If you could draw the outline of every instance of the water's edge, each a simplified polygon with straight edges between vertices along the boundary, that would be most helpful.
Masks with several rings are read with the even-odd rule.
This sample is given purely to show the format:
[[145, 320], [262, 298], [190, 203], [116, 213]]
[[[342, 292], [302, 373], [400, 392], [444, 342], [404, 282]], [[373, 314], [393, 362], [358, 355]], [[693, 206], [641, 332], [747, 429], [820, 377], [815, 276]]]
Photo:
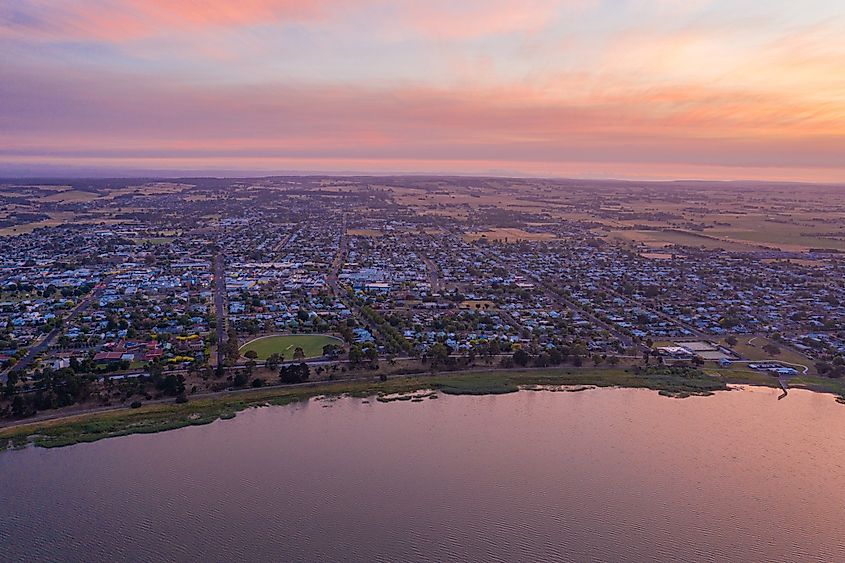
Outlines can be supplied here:
[[[238, 412], [254, 407], [289, 404], [321, 395], [363, 397], [392, 400], [416, 400], [412, 394], [425, 390], [456, 395], [485, 395], [509, 393], [524, 389], [532, 390], [581, 389], [593, 387], [643, 388], [653, 390], [664, 396], [675, 398], [706, 395], [729, 390], [732, 385], [778, 386], [778, 380], [751, 377], [747, 372], [726, 373], [716, 377], [695, 370], [674, 373], [670, 370], [655, 370], [644, 373], [635, 373], [627, 369], [569, 369], [520, 370], [508, 371], [495, 370], [456, 372], [425, 376], [394, 377], [386, 381], [370, 380], [355, 380], [324, 382], [295, 387], [277, 387], [220, 394], [191, 401], [185, 404], [167, 403], [150, 404], [137, 409], [122, 408], [81, 414], [39, 422], [21, 424], [0, 429], [0, 451], [30, 446], [53, 448], [125, 435], [162, 432], [179, 428], [208, 424], [217, 420], [233, 418]], [[845, 404], [842, 386], [806, 381], [792, 386], [834, 395], [839, 403]]]

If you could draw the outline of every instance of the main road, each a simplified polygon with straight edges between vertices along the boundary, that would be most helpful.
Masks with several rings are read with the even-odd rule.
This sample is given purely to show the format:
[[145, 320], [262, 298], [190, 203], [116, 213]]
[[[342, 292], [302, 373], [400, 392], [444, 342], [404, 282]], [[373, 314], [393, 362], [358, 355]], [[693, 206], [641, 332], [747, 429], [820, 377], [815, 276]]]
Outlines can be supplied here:
[[225, 270], [224, 256], [221, 251], [213, 257], [213, 288], [216, 323], [217, 349], [217, 365], [222, 365], [225, 355], [223, 345], [225, 341], [226, 333], [226, 293]]
[[[61, 334], [63, 330], [63, 326], [58, 326], [45, 335], [37, 343], [30, 347], [26, 355], [19, 360], [16, 364], [0, 373], [0, 384], [5, 384], [8, 379], [8, 375], [10, 371], [22, 371], [29, 367], [35, 359], [52, 345], [53, 340]], [[107, 276], [85, 297], [75, 306], [68, 313], [62, 320], [62, 324], [73, 320], [88, 308], [92, 302], [100, 296], [110, 280], [112, 276]]]
[[347, 215], [345, 212], [342, 216], [340, 238], [338, 244], [338, 248], [327, 275], [327, 284], [331, 292], [338, 297], [343, 297], [343, 293], [338, 282], [338, 276], [346, 260], [348, 252]]
[[355, 300], [350, 298], [346, 290], [340, 285], [338, 276], [346, 261], [348, 254], [348, 236], [347, 231], [348, 227], [347, 214], [344, 212], [341, 224], [341, 234], [338, 244], [338, 248], [327, 275], [326, 282], [330, 292], [348, 308], [362, 324], [366, 326], [373, 337], [379, 339], [383, 342], [387, 341], [377, 325], [370, 320], [367, 316], [363, 314]]
[[427, 256], [423, 256], [423, 261], [425, 265], [430, 287], [432, 293], [436, 294], [442, 291], [439, 271], [438, 267], [431, 258]]
[[275, 261], [277, 257], [277, 254], [287, 247], [294, 237], [298, 235], [301, 231], [301, 229], [297, 229], [289, 233], [280, 241], [273, 247], [273, 260]]

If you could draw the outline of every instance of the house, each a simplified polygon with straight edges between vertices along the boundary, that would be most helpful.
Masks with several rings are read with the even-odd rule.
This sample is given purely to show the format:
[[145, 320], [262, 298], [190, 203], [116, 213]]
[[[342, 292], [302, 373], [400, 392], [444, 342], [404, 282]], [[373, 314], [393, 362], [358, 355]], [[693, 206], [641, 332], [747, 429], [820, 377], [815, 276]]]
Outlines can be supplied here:
[[65, 358], [60, 357], [58, 358], [53, 358], [46, 361], [44, 363], [46, 366], [54, 370], [58, 370], [70, 367], [70, 358]]
[[659, 355], [670, 358], [688, 360], [693, 358], [693, 353], [689, 350], [683, 347], [677, 346], [663, 346], [655, 348]]

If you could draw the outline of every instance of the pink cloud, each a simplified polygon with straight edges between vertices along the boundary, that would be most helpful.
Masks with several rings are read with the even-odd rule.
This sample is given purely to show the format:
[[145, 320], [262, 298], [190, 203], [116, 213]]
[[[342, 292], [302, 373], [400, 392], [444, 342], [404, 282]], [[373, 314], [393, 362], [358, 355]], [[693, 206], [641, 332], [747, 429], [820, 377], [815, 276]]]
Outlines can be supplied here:
[[324, 15], [328, 6], [335, 7], [340, 4], [350, 4], [351, 2], [316, 0], [303, 1], [299, 0], [239, 0], [235, 2], [228, 0], [195, 0], [191, 2], [174, 2], [170, 0], [125, 0], [135, 11], [148, 17], [151, 21], [169, 23], [180, 26], [198, 27], [211, 26], [235, 26], [279, 20], [292, 21], [305, 21]]
[[[636, 168], [693, 167], [845, 171], [845, 74], [838, 72], [843, 52], [836, 24], [794, 29], [778, 38], [747, 42], [745, 29], [706, 24], [627, 31], [618, 28], [593, 46], [586, 37], [566, 36], [566, 54], [550, 48], [561, 19], [593, 6], [593, 0], [468, 0], [464, 2], [389, 0], [270, 0], [171, 2], [163, 0], [34, 0], [0, 5], [0, 39], [10, 39], [27, 60], [0, 59], [0, 161], [38, 158], [86, 161], [238, 162], [379, 163], [384, 170], [394, 163], [457, 167], [502, 163], [515, 170], [562, 170], [567, 162]], [[231, 33], [256, 24], [304, 23], [314, 36], [316, 69], [284, 64], [298, 52], [266, 40], [274, 31]], [[376, 39], [363, 45], [364, 60], [331, 52], [340, 22], [361, 22]], [[88, 52], [75, 46], [61, 65], [48, 58], [62, 48], [39, 43], [66, 40], [122, 43], [102, 59], [73, 63]], [[398, 57], [419, 73], [415, 83], [403, 82], [395, 77]], [[353, 60], [346, 82], [321, 67], [325, 59], [327, 69], [339, 69], [338, 61]], [[136, 74], [104, 71], [107, 64], [122, 67], [122, 55]], [[456, 42], [505, 35], [517, 36], [520, 41]], [[370, 80], [368, 69], [385, 64], [385, 80]], [[527, 45], [519, 56], [503, 55], [517, 43]], [[397, 49], [383, 58], [373, 50], [387, 45]], [[254, 72], [239, 72], [254, 59], [261, 59]], [[571, 56], [558, 67], [556, 57]], [[522, 66], [525, 57], [537, 63]]]
[[428, 37], [443, 39], [467, 39], [485, 36], [538, 31], [548, 26], [561, 14], [580, 10], [593, 3], [589, 0], [583, 0], [563, 3], [552, 0], [466, 0], [459, 2], [447, 0], [431, 0], [426, 2], [408, 2], [403, 11], [403, 23], [408, 27]]
[[158, 0], [32, 0], [21, 4], [10, 3], [0, 7], [0, 35], [19, 39], [57, 41], [63, 40], [121, 42], [176, 32], [188, 32], [211, 28], [232, 28], [262, 23], [315, 21], [324, 18], [342, 8], [356, 5], [352, 0], [206, 0], [180, 1]]
[[576, 101], [548, 98], [520, 87], [464, 90], [452, 90], [411, 87], [389, 89], [271, 85], [207, 89], [132, 80], [124, 76], [46, 75], [35, 70], [9, 70], [0, 92], [6, 102], [0, 110], [0, 158], [22, 158], [35, 155], [45, 158], [176, 159], [298, 159], [331, 162], [343, 160], [418, 161], [466, 161], [546, 163], [580, 162], [733, 167], [845, 169], [845, 124], [835, 107], [823, 108], [785, 97], [712, 89], [654, 88], [585, 96]]
[[213, 28], [228, 29], [260, 24], [290, 23], [337, 22], [352, 13], [364, 14], [375, 25], [384, 25], [383, 33], [414, 33], [428, 38], [465, 39], [484, 36], [537, 31], [550, 24], [557, 15], [573, 13], [593, 4], [595, 0], [574, 0], [564, 3], [555, 0], [431, 0], [424, 2], [413, 0], [203, 0], [183, 1], [157, 0], [32, 0], [24, 4], [0, 6], [0, 34], [25, 39], [121, 42], [174, 33], [188, 33]]

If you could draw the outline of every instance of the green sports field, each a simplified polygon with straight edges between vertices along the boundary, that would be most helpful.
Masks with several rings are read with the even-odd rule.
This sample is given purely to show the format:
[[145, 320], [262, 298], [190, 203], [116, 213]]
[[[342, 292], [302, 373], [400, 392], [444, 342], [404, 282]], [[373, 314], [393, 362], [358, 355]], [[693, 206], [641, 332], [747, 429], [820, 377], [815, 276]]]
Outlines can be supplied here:
[[260, 338], [247, 343], [239, 349], [242, 356], [249, 350], [254, 350], [258, 355], [258, 359], [263, 360], [267, 359], [271, 354], [276, 353], [283, 355], [286, 361], [292, 360], [294, 352], [297, 347], [302, 347], [306, 358], [319, 357], [323, 355], [322, 350], [324, 345], [331, 344], [342, 345], [343, 341], [335, 337], [324, 335], [279, 335]]

